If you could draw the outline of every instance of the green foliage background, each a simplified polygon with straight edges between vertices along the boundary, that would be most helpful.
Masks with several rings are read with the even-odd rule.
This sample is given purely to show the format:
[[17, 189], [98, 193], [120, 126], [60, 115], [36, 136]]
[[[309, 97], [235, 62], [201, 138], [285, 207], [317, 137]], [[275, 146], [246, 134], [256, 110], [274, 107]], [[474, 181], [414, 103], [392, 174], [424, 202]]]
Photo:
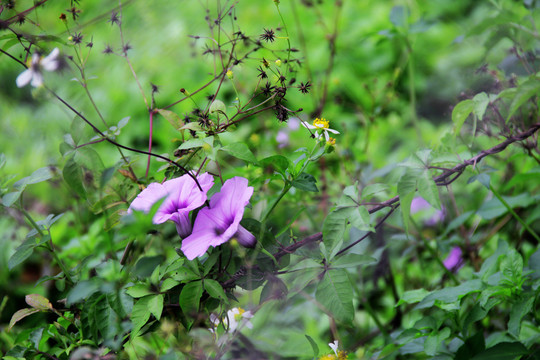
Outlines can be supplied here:
[[[154, 108], [161, 109], [185, 97], [180, 89], [193, 93], [219, 73], [219, 56], [202, 55], [211, 37], [219, 43], [239, 29], [265, 47], [232, 68], [234, 79], [213, 83], [190, 99], [168, 109], [182, 119], [216, 92], [228, 115], [234, 114], [236, 97], [243, 103], [260, 90], [257, 68], [264, 57], [275, 71], [286, 73], [288, 55], [302, 62], [287, 93], [286, 106], [308, 123], [321, 116], [340, 132], [331, 151], [325, 144], [304, 172], [312, 176], [298, 183], [279, 201], [280, 191], [289, 184], [280, 177], [276, 158], [262, 160], [279, 154], [289, 177], [300, 156], [318, 147], [305, 128], [291, 129], [270, 110], [250, 116], [200, 149], [220, 166], [221, 177], [246, 176], [256, 191], [242, 224], [256, 234], [266, 254], [227, 244], [220, 251], [232, 258], [229, 279], [246, 264], [259, 266], [228, 288], [225, 274], [216, 275], [217, 250], [202, 261], [190, 262], [174, 250], [181, 244], [172, 224], [153, 225], [149, 214], [123, 215], [141, 187], [175, 173], [153, 158], [146, 178], [147, 155], [124, 152], [137, 177], [135, 182], [123, 175], [127, 169], [115, 147], [105, 141], [78, 149], [76, 163], [70, 163], [69, 136], [79, 145], [90, 141], [97, 134], [43, 88], [16, 88], [15, 79], [24, 68], [5, 53], [23, 60], [25, 53], [12, 31], [0, 31], [0, 134], [0, 194], [4, 205], [0, 210], [0, 348], [6, 358], [76, 358], [77, 348], [132, 359], [233, 358], [318, 358], [333, 354], [327, 344], [336, 339], [350, 359], [488, 359], [539, 358], [540, 212], [540, 156], [536, 133], [466, 168], [454, 183], [437, 187], [431, 178], [538, 124], [538, 10], [536, 1], [296, 1], [281, 1], [279, 8], [296, 52], [288, 53], [285, 28], [274, 1], [131, 1], [122, 3], [121, 18], [124, 40], [130, 44], [129, 60], [149, 103], [152, 83], [159, 86]], [[53, 35], [36, 42], [46, 55], [56, 46], [67, 56], [90, 53], [84, 69], [92, 97], [109, 127], [129, 117], [115, 138], [119, 143], [147, 151], [150, 116], [126, 59], [101, 52], [109, 45], [120, 54], [122, 41], [117, 26], [109, 21], [111, 12], [119, 10], [117, 2], [49, 0], [15, 28], [23, 34]], [[81, 75], [69, 60], [62, 72], [45, 73], [45, 84], [104, 131], [106, 130], [79, 81]], [[154, 116], [152, 152], [172, 158], [189, 134], [179, 132], [164, 116]], [[235, 306], [253, 311], [253, 327], [230, 334], [222, 326], [211, 334], [210, 313], [223, 314]], [[390, 208], [369, 215], [366, 210], [399, 194], [401, 205], [372, 235], [342, 254], [338, 252], [370, 232]], [[320, 232], [322, 239], [281, 258], [275, 267], [269, 255]], [[456, 245], [463, 250], [463, 268], [448, 271], [442, 262]], [[225, 15], [224, 33], [208, 30], [219, 9], [232, 7], [231, 15]], [[421, 194], [433, 208], [410, 215], [411, 200]], [[9, 195], [22, 187], [15, 182], [32, 175], [19, 202], [8, 204]], [[30, 306], [36, 313], [10, 325], [14, 313]], [[437, 207], [446, 209], [443, 221], [428, 224]], [[258, 37], [267, 29], [276, 31], [275, 42], [264, 42]], [[2, 22], [18, 13], [3, 2]], [[287, 130], [290, 143], [281, 147], [275, 136]], [[305, 95], [294, 87], [310, 80], [311, 92]], [[238, 143], [248, 146], [236, 152], [217, 150]], [[16, 1], [18, 12], [33, 6], [33, 1]], [[66, 10], [74, 6], [82, 10], [76, 22]], [[29, 218], [35, 219], [45, 235], [32, 231]], [[267, 220], [263, 215], [277, 198], [279, 203]], [[68, 38], [79, 33], [84, 36], [80, 47]], [[253, 46], [240, 43], [236, 50], [243, 54]], [[196, 170], [202, 162], [202, 156], [190, 164]], [[67, 13], [69, 31], [59, 16]], [[53, 223], [49, 214], [64, 214]]]

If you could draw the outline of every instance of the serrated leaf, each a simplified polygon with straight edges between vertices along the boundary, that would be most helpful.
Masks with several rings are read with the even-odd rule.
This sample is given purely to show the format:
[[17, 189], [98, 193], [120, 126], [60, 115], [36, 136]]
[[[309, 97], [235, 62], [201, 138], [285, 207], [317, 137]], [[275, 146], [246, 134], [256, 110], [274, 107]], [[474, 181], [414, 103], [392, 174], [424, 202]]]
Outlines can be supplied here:
[[151, 296], [147, 296], [140, 299], [134, 304], [131, 315], [131, 321], [133, 325], [133, 328], [130, 335], [131, 339], [135, 338], [139, 333], [141, 328], [146, 324], [149, 319], [151, 314], [148, 308], [148, 304], [150, 300]]
[[352, 226], [356, 227], [358, 230], [375, 232], [374, 228], [371, 224], [370, 216], [368, 210], [363, 206], [359, 206], [350, 213], [349, 220]]
[[510, 106], [509, 113], [507, 117], [506, 122], [510, 119], [515, 112], [527, 101], [532, 97], [538, 94], [540, 90], [540, 81], [537, 77], [533, 77], [518, 86], [512, 102]]
[[454, 124], [455, 130], [455, 135], [459, 134], [460, 130], [468, 116], [473, 112], [475, 105], [473, 101], [469, 99], [460, 102], [455, 106], [452, 112], [452, 120]]
[[[189, 318], [193, 318], [197, 315], [199, 307], [200, 299], [203, 293], [202, 281], [195, 281], [185, 285], [180, 294], [179, 303], [183, 313]], [[192, 321], [189, 322], [192, 323]]]
[[257, 159], [245, 143], [236, 142], [238, 143], [233, 143], [223, 147], [219, 149], [228, 153], [234, 157], [252, 164], [258, 164]]
[[180, 284], [180, 282], [176, 280], [171, 278], [168, 278], [164, 280], [161, 285], [161, 292], [165, 292]]
[[514, 304], [511, 309], [510, 314], [508, 325], [508, 332], [516, 338], [519, 338], [521, 327], [521, 322], [524, 316], [528, 314], [532, 314], [531, 311], [535, 300], [535, 296], [530, 295], [525, 297], [519, 301]]
[[37, 294], [28, 294], [30, 295], [26, 295], [25, 300], [27, 304], [33, 308], [34, 308], [41, 311], [47, 311], [52, 309], [53, 307], [49, 300], [41, 295]]
[[302, 173], [292, 181], [292, 186], [301, 190], [313, 192], [318, 192], [318, 189], [316, 185], [316, 179], [311, 175], [306, 173]]
[[114, 310], [110, 306], [106, 296], [102, 296], [99, 301], [97, 301], [94, 307], [94, 311], [93, 315], [95, 319], [95, 323], [99, 332], [105, 340], [112, 339], [117, 333], [117, 328], [118, 316]]
[[11, 319], [7, 330], [9, 331], [17, 322], [30, 315], [33, 314], [40, 312], [40, 310], [36, 309], [28, 308], [24, 308], [26, 309], [21, 309], [15, 312], [12, 317]]
[[489, 97], [488, 96], [485, 92], [481, 92], [473, 97], [474, 107], [474, 113], [480, 122], [481, 121], [482, 121], [484, 115], [488, 105], [489, 105], [490, 101]]
[[283, 175], [285, 175], [287, 170], [292, 164], [292, 162], [287, 158], [283, 156], [279, 155], [274, 155], [263, 159], [259, 161], [259, 166], [263, 167], [264, 168], [268, 167], [272, 167], [274, 170]]
[[155, 295], [149, 296], [148, 305], [148, 309], [154, 316], [158, 321], [160, 320], [161, 316], [163, 310], [164, 296], [163, 294], [159, 294]]
[[352, 268], [356, 267], [360, 265], [372, 264], [377, 262], [377, 260], [371, 256], [360, 254], [346, 254], [336, 259], [331, 262], [331, 267], [336, 269], [339, 268]]
[[417, 179], [417, 186], [419, 194], [429, 203], [435, 208], [440, 210], [441, 208], [439, 193], [436, 185], [430, 174], [431, 173], [427, 170], [423, 171]]
[[346, 208], [340, 208], [333, 211], [328, 214], [323, 223], [323, 227], [322, 231], [323, 235], [323, 240], [325, 247], [326, 253], [323, 254], [328, 261], [331, 261], [333, 257], [343, 242], [343, 238], [348, 219], [354, 208], [350, 207]]
[[64, 179], [73, 191], [78, 194], [81, 198], [86, 199], [86, 191], [83, 185], [82, 178], [83, 174], [80, 165], [75, 162], [72, 156], [66, 163], [63, 170], [63, 175]]
[[364, 187], [361, 194], [362, 200], [368, 200], [375, 195], [379, 193], [388, 191], [389, 187], [387, 184], [377, 183], [375, 184], [371, 184]]
[[454, 287], [447, 287], [443, 289], [433, 291], [428, 295], [418, 304], [416, 308], [419, 309], [433, 306], [433, 304], [440, 303], [446, 304], [453, 303], [465, 296], [471, 293], [481, 292], [485, 286], [482, 281], [477, 279], [466, 281], [459, 285]]
[[354, 310], [352, 302], [353, 293], [351, 283], [348, 277], [347, 271], [343, 269], [331, 269], [325, 273], [323, 278], [318, 284], [316, 292], [316, 300], [320, 303], [327, 309], [336, 320], [347, 323], [352, 321], [354, 314]]
[[422, 288], [423, 289], [419, 289], [407, 291], [403, 294], [396, 306], [398, 306], [404, 303], [410, 304], [413, 303], [419, 302], [425, 298], [430, 292]]
[[51, 167], [45, 167], [38, 169], [31, 174], [31, 175], [20, 180], [15, 183], [13, 187], [21, 189], [20, 188], [30, 184], [33, 184], [41, 182], [48, 180], [53, 177], [54, 174], [52, 172], [50, 168]]
[[23, 246], [22, 245], [17, 248], [15, 252], [10, 258], [8, 261], [8, 266], [9, 270], [12, 270], [13, 268], [21, 263], [31, 256], [34, 250], [35, 246], [31, 245], [27, 245]]
[[209, 295], [214, 298], [219, 299], [223, 301], [228, 302], [228, 299], [221, 285], [217, 281], [210, 279], [205, 279], [204, 282], [204, 288]]
[[86, 280], [78, 283], [70, 290], [67, 296], [67, 305], [69, 306], [75, 303], [77, 303], [88, 298], [99, 290], [100, 285], [97, 281], [91, 280]]
[[138, 260], [133, 271], [134, 274], [140, 277], [147, 277], [151, 276], [156, 267], [163, 263], [165, 260], [165, 256], [160, 255], [153, 256], [143, 257]]
[[126, 292], [129, 295], [134, 298], [138, 298], [153, 294], [154, 293], [150, 290], [148, 285], [144, 284], [137, 284], [127, 289]]

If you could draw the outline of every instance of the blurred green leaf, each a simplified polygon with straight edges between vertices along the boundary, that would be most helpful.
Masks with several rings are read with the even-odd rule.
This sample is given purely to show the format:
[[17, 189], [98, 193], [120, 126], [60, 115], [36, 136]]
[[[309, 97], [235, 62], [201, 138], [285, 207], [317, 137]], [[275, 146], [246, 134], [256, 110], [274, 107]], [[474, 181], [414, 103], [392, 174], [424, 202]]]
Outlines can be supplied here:
[[319, 353], [319, 349], [317, 344], [316, 343], [309, 335], [305, 334], [306, 339], [308, 340], [312, 348], [313, 352], [313, 356], [314, 358], [318, 357]]
[[312, 192], [317, 192], [319, 191], [316, 185], [316, 180], [313, 175], [305, 173], [302, 173], [296, 177], [292, 182], [292, 186], [301, 190]]
[[163, 310], [164, 296], [163, 294], [155, 294], [157, 295], [152, 295], [148, 296], [149, 300], [148, 301], [148, 309], [153, 316], [159, 321]]
[[53, 307], [49, 300], [41, 295], [37, 294], [28, 294], [30, 295], [26, 295], [25, 300], [27, 304], [33, 308], [37, 309], [41, 311], [47, 311], [52, 309]]
[[219, 299], [227, 303], [228, 299], [221, 285], [216, 280], [208, 279], [204, 279], [204, 288], [208, 294], [214, 298]]
[[[202, 281], [195, 281], [185, 285], [181, 291], [179, 301], [180, 307], [187, 318], [193, 318], [197, 315], [199, 307], [201, 297], [203, 293], [203, 288]], [[188, 320], [189, 324], [191, 324], [193, 320]]]
[[468, 117], [473, 111], [475, 107], [474, 101], [470, 100], [463, 100], [457, 104], [454, 108], [452, 112], [452, 120], [454, 124], [455, 130], [454, 132], [456, 135], [460, 133], [461, 128]]
[[83, 185], [82, 178], [83, 174], [80, 165], [76, 163], [73, 157], [70, 157], [66, 163], [63, 170], [63, 177], [66, 182], [74, 192], [78, 194], [81, 198], [86, 199], [86, 191]]
[[514, 97], [512, 102], [510, 106], [509, 113], [506, 119], [506, 123], [522, 105], [532, 97], [538, 94], [540, 90], [540, 80], [536, 77], [531, 77], [526, 81], [518, 86]]
[[527, 348], [522, 344], [518, 342], [503, 342], [487, 349], [475, 356], [470, 359], [473, 360], [502, 360], [515, 359], [516, 357], [528, 354]]
[[348, 323], [352, 321], [354, 314], [354, 310], [352, 302], [353, 294], [351, 284], [347, 274], [347, 271], [343, 269], [331, 269], [325, 273], [322, 279], [317, 285], [316, 296], [317, 301], [323, 305], [332, 315], [337, 320], [341, 322]]
[[24, 318], [32, 314], [34, 314], [40, 312], [40, 310], [36, 309], [29, 308], [25, 308], [19, 310], [14, 313], [10, 321], [9, 325], [7, 329], [8, 331], [18, 322]]
[[157, 266], [158, 266], [164, 262], [166, 258], [162, 255], [158, 255], [154, 256], [149, 256], [140, 258], [137, 262], [133, 271], [134, 274], [141, 277], [148, 277], [152, 275]]
[[258, 164], [257, 160], [251, 151], [245, 143], [241, 143], [233, 143], [223, 147], [219, 149], [228, 153], [232, 156], [245, 161], [249, 163], [257, 165]]

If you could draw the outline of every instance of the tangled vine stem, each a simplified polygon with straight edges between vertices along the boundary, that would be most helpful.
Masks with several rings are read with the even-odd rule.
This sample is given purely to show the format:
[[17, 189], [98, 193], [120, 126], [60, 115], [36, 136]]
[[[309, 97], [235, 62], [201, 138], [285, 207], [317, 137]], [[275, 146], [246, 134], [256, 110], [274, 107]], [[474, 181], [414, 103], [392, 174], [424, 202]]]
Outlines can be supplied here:
[[[468, 166], [475, 165], [485, 157], [499, 153], [506, 149], [510, 144], [524, 140], [534, 135], [540, 128], [540, 122], [533, 125], [526, 131], [513, 136], [509, 137], [504, 141], [489, 149], [481, 151], [479, 154], [461, 163], [450, 169], [445, 170], [444, 173], [433, 178], [437, 186], [443, 186], [457, 179], [464, 171]], [[277, 260], [286, 255], [294, 253], [298, 249], [312, 243], [318, 242], [323, 240], [323, 236], [322, 232], [318, 232], [288, 246], [281, 249], [272, 256]], [[389, 200], [379, 203], [369, 210], [370, 215], [390, 206], [390, 211], [375, 225], [375, 229], [379, 228], [399, 206], [399, 196], [395, 196]], [[223, 288], [234, 288], [237, 280], [247, 274], [246, 268], [242, 268], [228, 280], [222, 283]], [[335, 256], [339, 256], [369, 236], [371, 232], [368, 233], [339, 251]]]

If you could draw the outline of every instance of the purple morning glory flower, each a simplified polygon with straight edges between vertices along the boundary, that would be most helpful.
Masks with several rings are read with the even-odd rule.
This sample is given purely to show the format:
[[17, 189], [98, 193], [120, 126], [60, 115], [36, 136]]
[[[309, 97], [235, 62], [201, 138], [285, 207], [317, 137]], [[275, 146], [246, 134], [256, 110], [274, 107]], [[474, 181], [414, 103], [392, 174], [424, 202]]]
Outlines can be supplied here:
[[[412, 215], [423, 210], [431, 209], [432, 207], [424, 198], [420, 197], [415, 197], [412, 201], [410, 211]], [[442, 210], [436, 210], [432, 216], [428, 218], [424, 221], [425, 225], [430, 226], [434, 226], [443, 221], [446, 215], [446, 210], [443, 205]]]
[[175, 222], [178, 233], [182, 238], [187, 237], [191, 232], [192, 227], [189, 218], [189, 212], [203, 205], [207, 198], [207, 192], [213, 185], [213, 178], [208, 172], [197, 176], [197, 179], [203, 191], [200, 190], [195, 182], [190, 176], [186, 174], [180, 177], [166, 181], [162, 184], [158, 183], [152, 183], [137, 196], [128, 210], [128, 214], [133, 210], [138, 210], [148, 213], [153, 205], [162, 198], [166, 198], [157, 211], [153, 218], [153, 223], [156, 224], [164, 223], [168, 220]]
[[210, 207], [200, 210], [195, 220], [192, 234], [183, 240], [181, 249], [185, 256], [190, 260], [204, 255], [210, 246], [215, 247], [220, 245], [235, 237], [242, 246], [251, 247], [255, 246], [256, 238], [239, 224], [243, 216], [245, 207], [248, 203], [253, 193], [253, 187], [248, 187], [248, 180], [242, 177], [235, 177], [225, 182], [220, 192], [214, 195], [210, 201]]
[[448, 270], [452, 271], [456, 271], [460, 269], [463, 265], [462, 251], [460, 247], [456, 246], [451, 249], [451, 250], [449, 254], [445, 260], [444, 259], [443, 264]]

